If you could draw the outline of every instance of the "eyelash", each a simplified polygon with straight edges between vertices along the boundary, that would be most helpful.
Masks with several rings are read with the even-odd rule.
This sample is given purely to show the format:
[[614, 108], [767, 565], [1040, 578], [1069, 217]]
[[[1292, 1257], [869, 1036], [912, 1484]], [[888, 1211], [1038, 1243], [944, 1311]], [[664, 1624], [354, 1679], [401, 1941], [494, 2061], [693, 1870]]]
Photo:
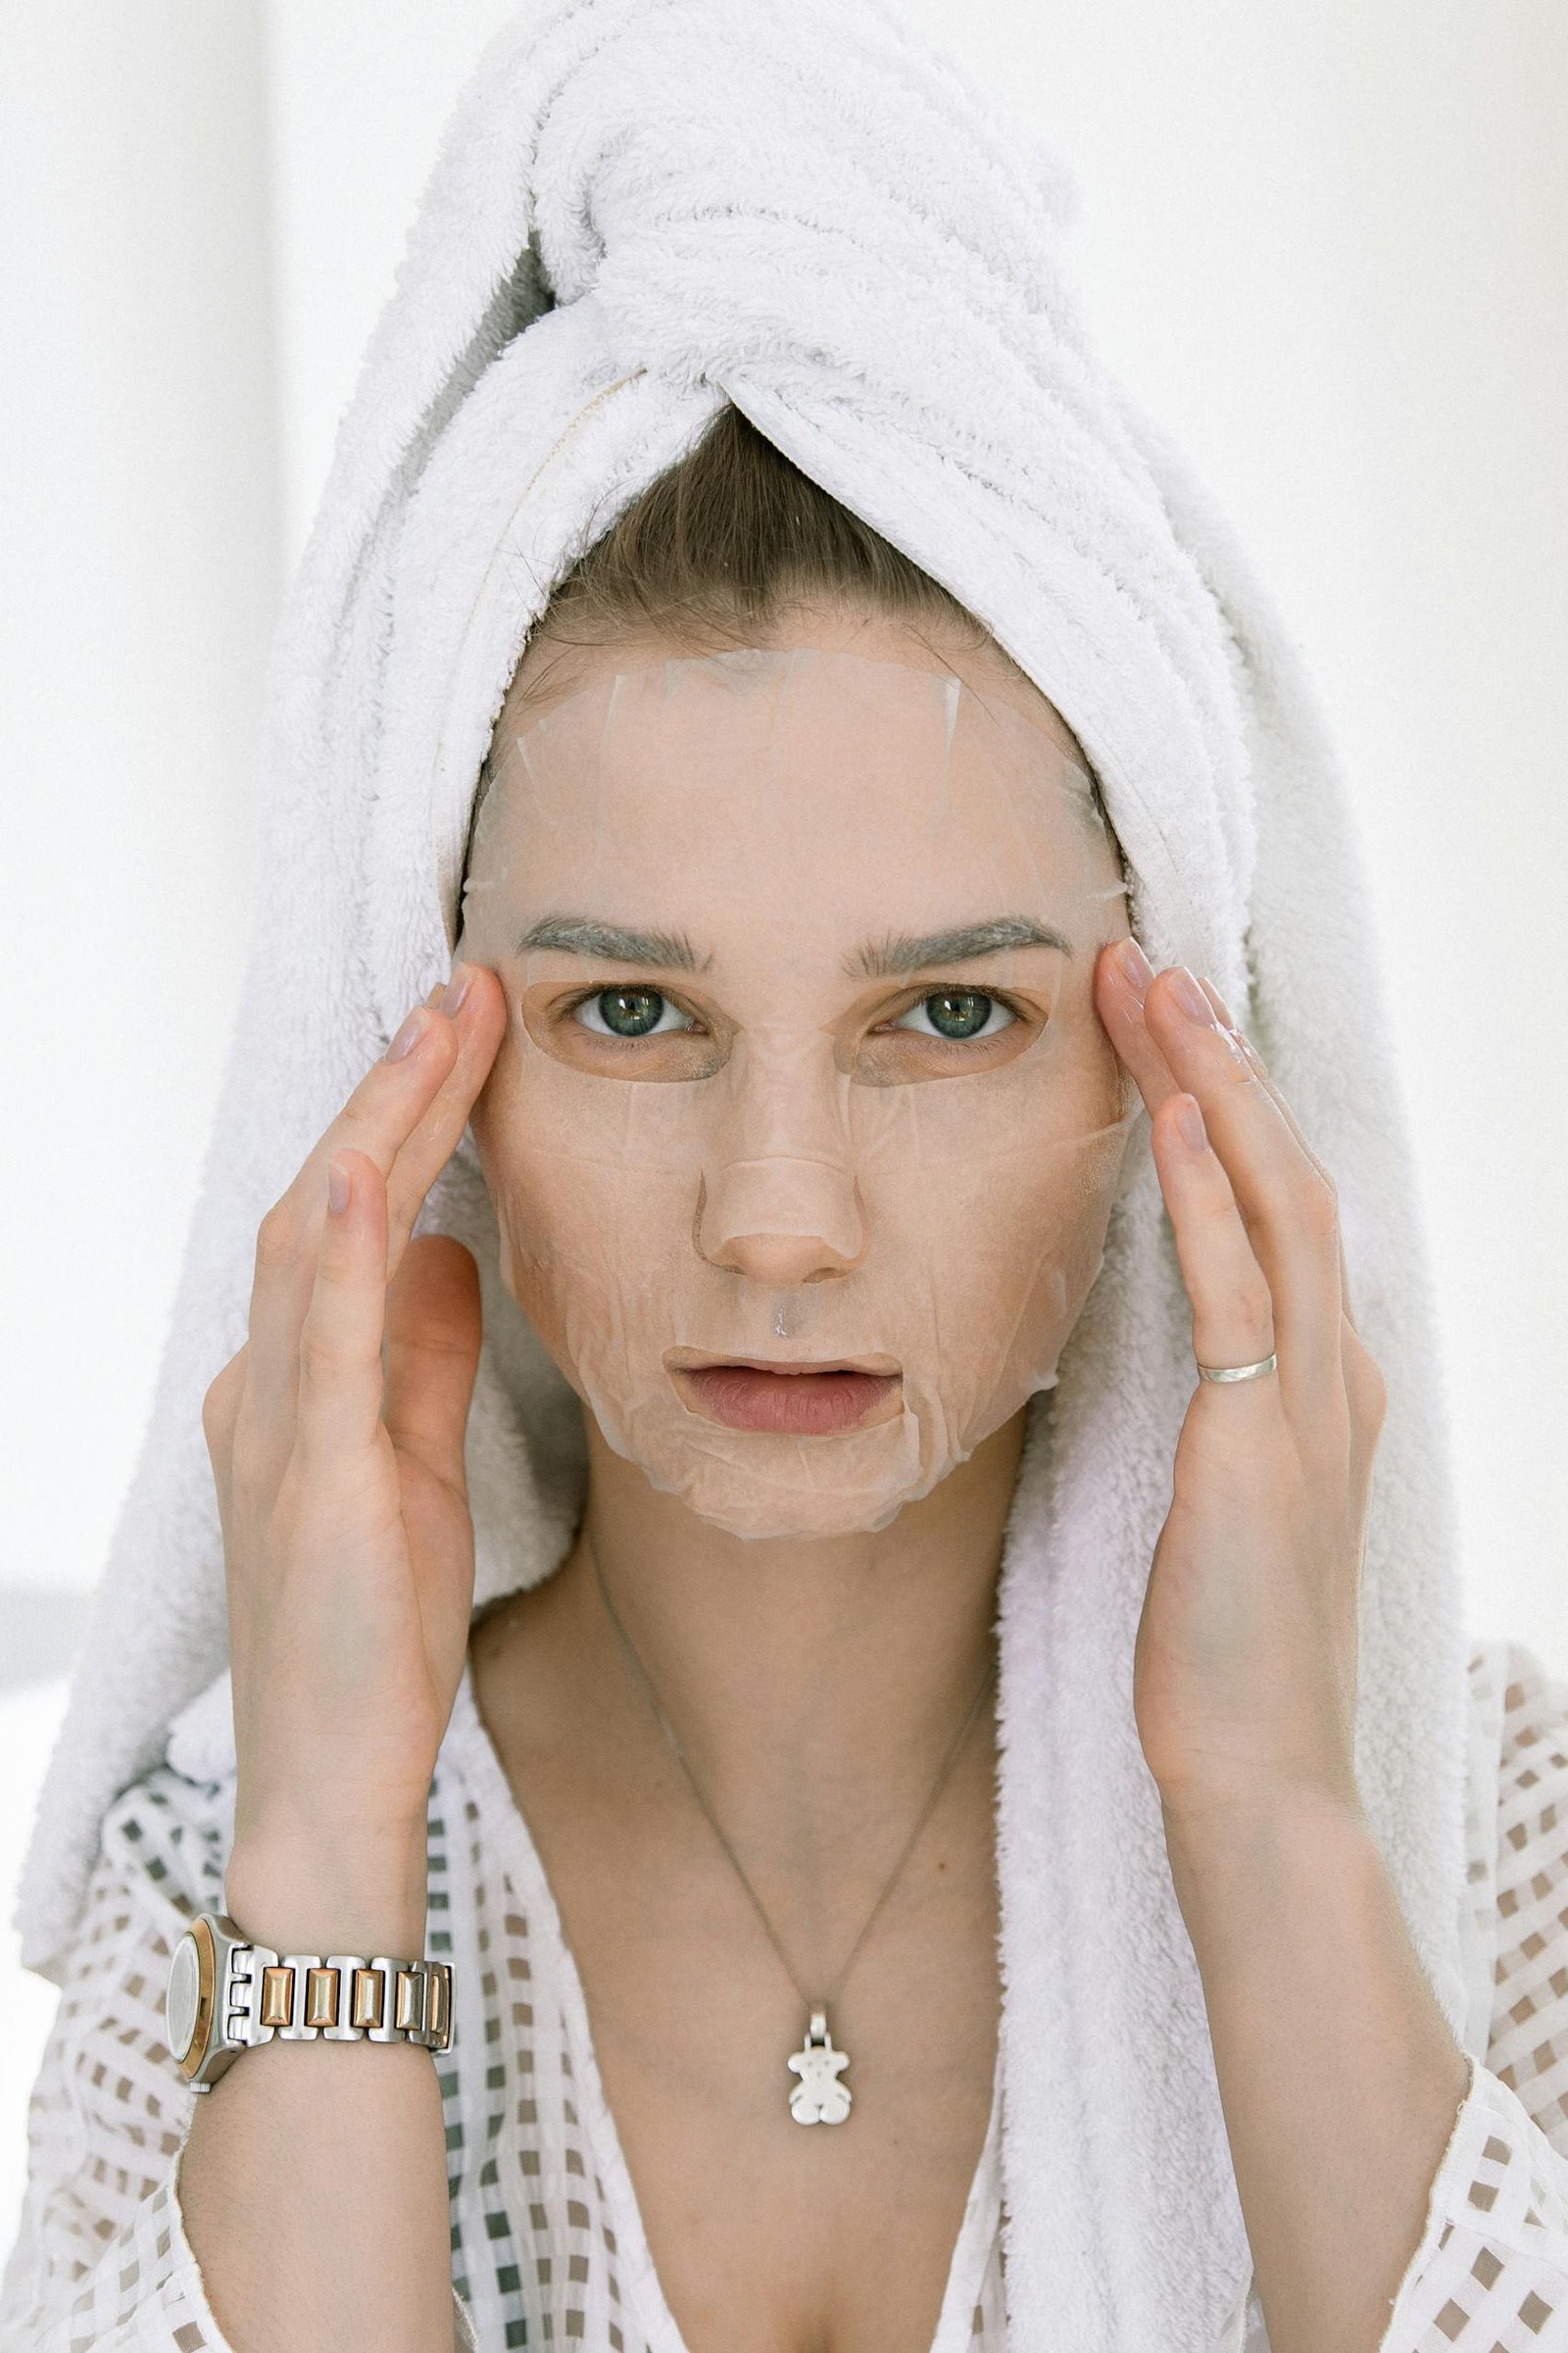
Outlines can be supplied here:
[[[956, 984], [947, 991], [937, 988], [921, 992], [889, 1020], [897, 1022], [931, 998], [945, 994], [984, 996], [1006, 1010], [1014, 1023], [1026, 1017], [1019, 1004], [1004, 992], [995, 989], [966, 989]], [[630, 990], [648, 987], [648, 993], [660, 997], [667, 1007], [672, 1005], [699, 1026], [695, 1031], [644, 1033], [644, 1037], [702, 1034], [701, 1018], [666, 990], [642, 984], [617, 984]], [[563, 1018], [572, 1019], [583, 1005], [591, 1004], [607, 992], [607, 985], [583, 991], [570, 999], [563, 1009]], [[942, 1039], [934, 1037], [929, 1040], [961, 1049], [990, 1043], [996, 1032], [969, 1039]], [[640, 1038], [617, 1037], [610, 1030], [591, 1030], [587, 1033], [620, 1045], [634, 1048], [645, 1041]]]
[[[700, 1019], [666, 991], [644, 984], [608, 984], [587, 990], [569, 1000], [564, 1010], [563, 1018], [572, 1018], [581, 1006], [592, 1003], [618, 986], [628, 994], [639, 992], [660, 997], [667, 1007], [672, 1005], [695, 1022]], [[588, 1034], [608, 1038], [618, 1045], [635, 1046], [643, 1042], [640, 1038], [620, 1038], [607, 1030], [590, 1030]], [[648, 1035], [695, 1034], [691, 1032], [673, 1033], [666, 1031], [659, 1033], [644, 1033]]]

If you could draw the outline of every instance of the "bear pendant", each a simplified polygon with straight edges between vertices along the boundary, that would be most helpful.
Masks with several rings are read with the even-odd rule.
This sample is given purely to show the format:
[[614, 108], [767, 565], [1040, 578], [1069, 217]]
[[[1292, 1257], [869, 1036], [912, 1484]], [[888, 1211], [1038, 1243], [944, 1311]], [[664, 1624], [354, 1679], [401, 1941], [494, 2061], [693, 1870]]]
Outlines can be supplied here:
[[839, 2078], [850, 2063], [850, 2054], [834, 2047], [827, 2028], [825, 2009], [812, 2010], [803, 2048], [788, 2057], [787, 2065], [800, 2079], [790, 2093], [789, 2106], [792, 2118], [802, 2125], [842, 2124], [850, 2113], [853, 2092]]

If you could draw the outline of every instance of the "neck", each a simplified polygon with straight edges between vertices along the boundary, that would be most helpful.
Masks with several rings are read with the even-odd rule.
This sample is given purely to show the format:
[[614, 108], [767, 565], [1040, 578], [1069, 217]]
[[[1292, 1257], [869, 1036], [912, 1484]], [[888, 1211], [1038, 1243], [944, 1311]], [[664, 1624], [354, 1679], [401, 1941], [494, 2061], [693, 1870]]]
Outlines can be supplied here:
[[678, 1498], [653, 1491], [641, 1471], [611, 1452], [589, 1421], [590, 1483], [583, 1534], [538, 1602], [536, 1628], [566, 1679], [556, 1689], [610, 1738], [662, 1746], [663, 1737], [605, 1607], [587, 1544], [591, 1544], [619, 1619], [710, 1801], [723, 1818], [811, 1830], [842, 1810], [847, 1796], [897, 1803], [915, 1795], [937, 1769], [992, 1659], [999, 1566], [1024, 1435], [1020, 1412], [934, 1490], [882, 1530], [820, 1540], [740, 1539], [697, 1518]]

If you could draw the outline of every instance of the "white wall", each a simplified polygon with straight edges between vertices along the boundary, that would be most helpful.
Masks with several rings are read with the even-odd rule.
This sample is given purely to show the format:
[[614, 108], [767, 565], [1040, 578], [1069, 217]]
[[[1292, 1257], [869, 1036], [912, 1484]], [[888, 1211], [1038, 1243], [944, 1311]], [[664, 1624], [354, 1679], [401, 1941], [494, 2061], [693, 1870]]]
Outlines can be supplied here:
[[[1467, 1523], [1472, 1623], [1522, 1636], [1568, 1674], [1567, 1103], [1556, 911], [1568, 890], [1568, 22], [1555, 0], [911, 0], [912, 11], [1054, 138], [1080, 177], [1079, 279], [1103, 348], [1136, 393], [1177, 432], [1231, 512], [1309, 656], [1351, 768], [1381, 897], [1390, 987], [1423, 1162]], [[8, 1027], [3, 1050], [5, 1445], [0, 1450], [0, 1583], [80, 1592], [95, 1578], [141, 1433], [239, 976], [249, 906], [252, 773], [264, 643], [283, 555], [297, 552], [341, 410], [448, 104], [484, 37], [510, 11], [497, 0], [13, 0], [0, 100], [0, 312], [12, 328], [1, 383], [0, 741], [13, 854], [0, 880]], [[0, 2195], [15, 2179], [28, 2052], [13, 2044]], [[2, 1718], [23, 1771], [50, 1715], [31, 1702]]]
[[264, 650], [279, 588], [279, 543], [260, 14], [248, 0], [152, 0], [142, 7], [37, 0], [10, 13], [0, 94], [0, 315], [9, 324], [0, 376], [0, 750], [8, 854], [0, 869], [0, 986], [11, 1016], [0, 1052], [6, 1115], [0, 1118], [0, 1328], [7, 1332], [0, 1456], [0, 1583], [85, 1588], [97, 1577], [147, 1408], [237, 989], [251, 903], [252, 777]]

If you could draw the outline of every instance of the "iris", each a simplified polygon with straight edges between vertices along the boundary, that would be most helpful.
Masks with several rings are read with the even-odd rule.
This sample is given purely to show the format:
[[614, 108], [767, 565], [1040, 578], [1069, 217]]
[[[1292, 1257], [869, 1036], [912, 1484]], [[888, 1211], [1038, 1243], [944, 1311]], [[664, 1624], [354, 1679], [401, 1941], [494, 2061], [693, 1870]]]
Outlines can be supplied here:
[[676, 1025], [664, 1017], [670, 1014], [681, 1020], [677, 1007], [671, 1005], [661, 991], [644, 987], [609, 987], [576, 1006], [577, 1016], [588, 1028], [621, 1038], [641, 1038], [662, 1028]]
[[995, 1013], [1004, 1016], [996, 1026], [1006, 1027], [1013, 1017], [1008, 1009], [989, 993], [971, 989], [956, 988], [929, 993], [903, 1017], [899, 1026], [913, 1025], [911, 1015], [923, 1015], [933, 1034], [952, 1040], [967, 1040], [986, 1033]]

